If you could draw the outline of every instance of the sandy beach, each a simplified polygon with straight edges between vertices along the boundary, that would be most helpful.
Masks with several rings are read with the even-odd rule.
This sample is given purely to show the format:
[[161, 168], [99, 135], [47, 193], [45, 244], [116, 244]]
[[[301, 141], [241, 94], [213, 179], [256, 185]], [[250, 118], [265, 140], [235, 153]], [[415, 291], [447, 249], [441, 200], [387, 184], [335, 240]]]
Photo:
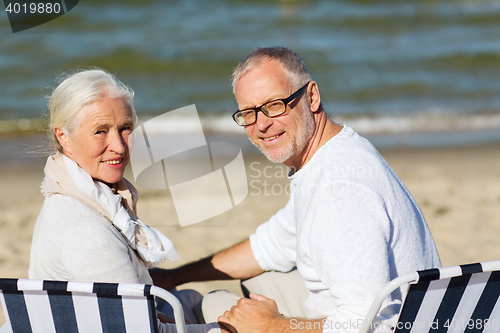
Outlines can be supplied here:
[[[500, 233], [500, 145], [475, 147], [416, 150], [389, 150], [380, 152], [404, 182], [422, 209], [434, 237], [444, 266], [481, 261], [500, 259], [500, 249], [497, 238]], [[162, 267], [173, 267], [201, 258], [247, 237], [257, 227], [287, 202], [287, 188], [286, 167], [272, 164], [258, 156], [244, 156], [250, 185], [248, 197], [237, 207], [207, 221], [181, 228], [169, 192], [138, 189], [141, 196], [138, 209], [141, 220], [155, 227], [172, 239], [180, 256], [179, 262], [165, 262]], [[0, 173], [1, 192], [0, 199], [0, 277], [14, 277], [27, 278], [32, 231], [43, 200], [39, 187], [43, 177], [43, 165], [19, 168], [3, 167]], [[234, 282], [212, 282], [185, 285], [205, 293], [214, 289], [225, 288], [238, 293], [238, 284]], [[2, 311], [0, 315], [0, 324], [6, 322]]]

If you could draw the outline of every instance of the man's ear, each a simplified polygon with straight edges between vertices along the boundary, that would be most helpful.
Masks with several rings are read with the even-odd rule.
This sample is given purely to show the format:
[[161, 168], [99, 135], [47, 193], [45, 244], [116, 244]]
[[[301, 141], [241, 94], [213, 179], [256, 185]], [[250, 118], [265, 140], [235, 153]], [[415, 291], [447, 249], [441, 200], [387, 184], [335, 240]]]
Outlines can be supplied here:
[[314, 113], [318, 111], [320, 109], [321, 101], [319, 90], [317, 83], [315, 81], [311, 81], [308, 87], [306, 92], [309, 102], [311, 110]]
[[56, 137], [63, 149], [63, 151], [67, 152], [70, 154], [71, 154], [71, 150], [68, 141], [68, 137], [64, 130], [60, 127], [55, 127], [54, 129], [54, 133]]

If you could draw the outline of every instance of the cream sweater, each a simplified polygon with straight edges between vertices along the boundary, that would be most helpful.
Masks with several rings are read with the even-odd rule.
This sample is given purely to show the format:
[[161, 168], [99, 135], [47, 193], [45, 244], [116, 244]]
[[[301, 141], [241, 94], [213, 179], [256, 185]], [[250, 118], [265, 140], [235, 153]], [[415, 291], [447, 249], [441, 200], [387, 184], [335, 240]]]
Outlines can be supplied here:
[[152, 280], [147, 269], [136, 253], [128, 245], [125, 239], [115, 227], [103, 216], [74, 199], [64, 195], [55, 194], [45, 199], [34, 229], [29, 270], [29, 278], [34, 279], [46, 279], [76, 281], [136, 283], [152, 284]]
[[[42, 279], [76, 281], [126, 283], [132, 283], [153, 284], [152, 280], [146, 267], [135, 251], [130, 248], [122, 235], [105, 217], [74, 199], [59, 193], [46, 197], [34, 229], [29, 270], [29, 279]], [[220, 332], [219, 326], [214, 323], [201, 325], [187, 325], [187, 333], [215, 333]], [[171, 333], [176, 332], [175, 326], [168, 324], [159, 324], [160, 333]]]
[[[305, 305], [309, 318], [327, 318], [325, 331], [357, 331], [371, 304], [383, 286], [396, 277], [417, 270], [441, 266], [436, 247], [425, 220], [415, 201], [395, 173], [371, 144], [345, 125], [343, 130], [321, 147], [304, 167], [291, 176], [291, 195], [288, 204], [268, 221], [257, 228], [255, 235], [250, 236], [251, 246], [255, 257], [262, 269], [269, 270], [287, 271], [296, 265], [310, 293]], [[383, 315], [378, 319], [394, 321], [399, 310], [404, 290], [397, 289], [385, 302], [382, 308]]]

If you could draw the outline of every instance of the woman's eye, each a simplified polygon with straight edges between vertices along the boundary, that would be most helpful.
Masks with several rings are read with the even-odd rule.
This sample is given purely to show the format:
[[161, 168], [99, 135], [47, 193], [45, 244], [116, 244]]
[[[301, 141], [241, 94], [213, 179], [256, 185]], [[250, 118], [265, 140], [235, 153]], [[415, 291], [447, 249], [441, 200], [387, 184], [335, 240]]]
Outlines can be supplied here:
[[103, 134], [106, 132], [103, 130], [99, 130], [98, 131], [97, 130], [95, 134], [97, 135], [99, 134]]

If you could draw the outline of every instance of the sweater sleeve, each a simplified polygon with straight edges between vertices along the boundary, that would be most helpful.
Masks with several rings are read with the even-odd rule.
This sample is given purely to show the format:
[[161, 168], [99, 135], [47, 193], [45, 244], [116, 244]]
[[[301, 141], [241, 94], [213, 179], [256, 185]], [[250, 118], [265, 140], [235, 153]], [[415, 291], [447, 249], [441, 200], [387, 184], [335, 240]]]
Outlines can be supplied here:
[[129, 253], [129, 248], [122, 237], [110, 222], [101, 217], [95, 216], [82, 216], [72, 222], [65, 227], [62, 247], [63, 253], [61, 254], [64, 266], [72, 280], [81, 281], [107, 282], [138, 283], [138, 277]]
[[296, 264], [296, 230], [293, 211], [293, 201], [292, 196], [285, 207], [280, 210], [266, 222], [259, 226], [254, 234], [250, 236], [250, 243], [255, 259], [263, 270], [273, 270], [285, 272], [291, 270]]
[[[380, 291], [390, 280], [390, 262], [394, 260], [390, 245], [393, 229], [385, 204], [381, 197], [367, 188], [358, 184], [344, 182], [324, 186], [315, 203], [314, 214], [308, 235], [308, 248], [319, 280], [324, 284], [329, 294], [324, 300], [332, 305], [324, 304], [325, 308], [333, 305], [332, 310], [325, 323], [324, 332], [357, 332], [373, 301]], [[382, 307], [385, 316], [382, 320], [392, 318], [399, 309], [400, 300], [392, 302], [387, 298]]]

